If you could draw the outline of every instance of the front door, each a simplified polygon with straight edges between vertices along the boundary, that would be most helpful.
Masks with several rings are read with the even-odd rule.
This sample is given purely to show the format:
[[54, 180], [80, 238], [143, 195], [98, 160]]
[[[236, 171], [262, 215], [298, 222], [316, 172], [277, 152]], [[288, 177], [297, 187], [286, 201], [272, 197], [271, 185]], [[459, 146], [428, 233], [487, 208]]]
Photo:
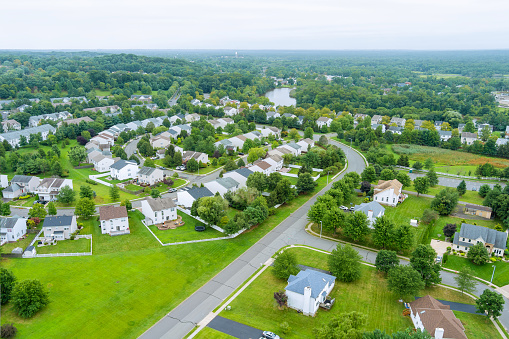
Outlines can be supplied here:
[[120, 231], [120, 226], [116, 226], [117, 231]]

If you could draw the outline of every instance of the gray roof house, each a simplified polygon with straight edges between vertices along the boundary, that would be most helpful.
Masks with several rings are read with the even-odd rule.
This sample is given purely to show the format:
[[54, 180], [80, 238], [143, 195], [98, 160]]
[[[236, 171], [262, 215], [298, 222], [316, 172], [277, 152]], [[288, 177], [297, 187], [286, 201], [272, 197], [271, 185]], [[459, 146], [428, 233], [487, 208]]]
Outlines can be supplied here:
[[203, 197], [211, 197], [215, 195], [209, 190], [205, 187], [193, 187], [189, 188], [185, 187], [177, 192], [177, 198], [178, 204], [183, 206], [187, 208], [191, 208], [193, 202]]
[[373, 228], [373, 225], [377, 218], [383, 216], [385, 212], [385, 208], [382, 205], [375, 201], [372, 201], [368, 203], [362, 203], [359, 205], [354, 206], [354, 211], [359, 211], [363, 213], [367, 216], [368, 223], [370, 228]]
[[30, 128], [26, 128], [22, 130], [6, 132], [7, 133], [0, 134], [0, 141], [7, 140], [11, 146], [15, 147], [19, 145], [20, 141], [20, 138], [23, 134], [29, 143], [31, 133], [34, 134], [40, 133], [43, 141], [45, 140], [50, 132], [54, 133], [56, 130], [54, 127], [48, 124], [45, 124], [40, 126]]
[[489, 253], [498, 256], [503, 256], [505, 250], [507, 245], [507, 238], [508, 236], [506, 232], [497, 231], [486, 227], [462, 223], [460, 231], [455, 233], [453, 243], [454, 244], [453, 249], [466, 251], [474, 245], [480, 242], [485, 246]]
[[138, 172], [138, 181], [145, 184], [152, 185], [163, 180], [164, 176], [164, 174], [162, 170], [157, 168], [147, 167], [146, 168], [145, 166], [140, 168]]

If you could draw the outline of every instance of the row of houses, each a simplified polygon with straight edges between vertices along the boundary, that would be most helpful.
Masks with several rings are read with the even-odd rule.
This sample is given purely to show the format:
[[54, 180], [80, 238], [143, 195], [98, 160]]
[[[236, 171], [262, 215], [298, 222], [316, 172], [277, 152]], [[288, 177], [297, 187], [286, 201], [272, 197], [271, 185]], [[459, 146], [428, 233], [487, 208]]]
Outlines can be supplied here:
[[220, 140], [213, 145], [217, 148], [222, 145], [226, 150], [232, 150], [236, 151], [243, 148], [245, 141], [249, 139], [252, 140], [260, 140], [264, 137], [267, 137], [272, 134], [275, 138], [279, 138], [280, 134], [280, 130], [275, 127], [267, 127], [260, 130], [253, 131], [239, 135], [226, 139]]
[[59, 126], [60, 125], [62, 121], [72, 118], [73, 116], [70, 112], [66, 111], [61, 112], [47, 114], [44, 114], [36, 116], [31, 116], [29, 119], [29, 127], [35, 127], [40, 125], [41, 120], [49, 120], [57, 122], [59, 122]]
[[8, 186], [2, 191], [3, 198], [11, 199], [28, 194], [39, 194], [39, 200], [46, 201], [51, 201], [55, 199], [62, 188], [67, 186], [72, 189], [73, 187], [72, 179], [52, 178], [47, 178], [41, 179], [35, 176], [15, 175]]
[[0, 134], [0, 140], [2, 143], [5, 139], [12, 147], [19, 147], [21, 140], [21, 138], [23, 135], [28, 143], [30, 140], [30, 136], [33, 135], [40, 134], [43, 141], [47, 139], [48, 135], [51, 133], [55, 133], [56, 129], [52, 126], [48, 124], [44, 124], [39, 126], [28, 128], [22, 130], [18, 130], [10, 131]]

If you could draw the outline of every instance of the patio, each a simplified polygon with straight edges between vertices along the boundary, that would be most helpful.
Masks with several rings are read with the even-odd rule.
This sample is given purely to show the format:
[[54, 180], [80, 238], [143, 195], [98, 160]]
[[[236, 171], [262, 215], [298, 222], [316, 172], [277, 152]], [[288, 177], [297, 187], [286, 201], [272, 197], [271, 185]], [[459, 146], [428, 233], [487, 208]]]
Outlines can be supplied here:
[[178, 219], [166, 221], [162, 223], [158, 224], [156, 224], [156, 227], [160, 230], [177, 229], [175, 228], [180, 227], [184, 225], [185, 223], [180, 215], [178, 215], [177, 218]]

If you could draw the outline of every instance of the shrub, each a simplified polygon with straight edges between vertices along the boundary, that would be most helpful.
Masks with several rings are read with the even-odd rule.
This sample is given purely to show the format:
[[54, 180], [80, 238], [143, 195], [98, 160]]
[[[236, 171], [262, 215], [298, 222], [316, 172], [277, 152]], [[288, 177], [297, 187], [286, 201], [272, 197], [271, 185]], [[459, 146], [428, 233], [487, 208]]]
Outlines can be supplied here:
[[491, 257], [490, 260], [491, 262], [495, 262], [498, 260], [494, 257]]
[[96, 181], [89, 179], [84, 180], [86, 181], [86, 183], [93, 185], [97, 185], [98, 183]]
[[0, 337], [3, 338], [14, 338], [17, 332], [17, 328], [13, 326], [13, 323], [9, 324], [5, 323], [7, 324], [2, 325], [0, 329]]
[[15, 285], [11, 295], [11, 301], [16, 312], [20, 316], [24, 318], [30, 318], [49, 303], [48, 293], [43, 286], [38, 280], [25, 280]]
[[443, 256], [442, 262], [443, 262], [444, 265], [447, 261], [448, 259], [448, 255], [446, 252]]
[[451, 246], [447, 247], [447, 251], [451, 251], [451, 247], [449, 247]]
[[280, 323], [279, 327], [280, 327], [281, 332], [284, 334], [288, 334], [291, 330], [291, 328], [287, 321]]

